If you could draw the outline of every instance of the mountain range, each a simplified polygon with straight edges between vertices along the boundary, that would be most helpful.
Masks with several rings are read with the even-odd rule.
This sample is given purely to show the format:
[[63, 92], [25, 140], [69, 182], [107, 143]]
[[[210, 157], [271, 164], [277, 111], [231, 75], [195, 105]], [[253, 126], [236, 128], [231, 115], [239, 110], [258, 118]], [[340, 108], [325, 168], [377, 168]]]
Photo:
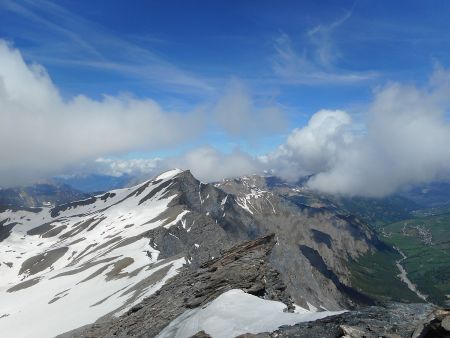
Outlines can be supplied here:
[[[375, 330], [374, 335], [442, 331], [442, 326], [431, 327], [428, 323], [444, 322], [445, 312], [424, 300], [407, 276], [400, 278], [401, 250], [384, 240], [381, 230], [387, 222], [409, 217], [419, 204], [403, 196], [385, 200], [353, 199], [322, 195], [301, 184], [290, 184], [270, 176], [247, 176], [214, 183], [202, 183], [188, 171], [173, 169], [137, 185], [95, 194], [86, 194], [60, 183], [52, 196], [34, 193], [41, 190], [26, 190], [33, 198], [17, 198], [3, 199], [0, 217], [0, 330], [6, 337], [69, 337], [102, 336], [183, 337], [196, 336], [230, 337], [248, 333], [270, 336], [282, 325], [291, 325], [276, 334], [293, 337], [293, 332], [310, 332], [310, 336], [328, 336], [313, 324], [308, 330], [299, 323], [328, 321], [330, 338], [337, 332]], [[21, 196], [18, 190], [11, 189], [10, 196]], [[406, 328], [404, 319], [407, 315], [411, 320]], [[375, 227], [373, 219], [381, 221]], [[373, 282], [380, 278], [380, 286]]]

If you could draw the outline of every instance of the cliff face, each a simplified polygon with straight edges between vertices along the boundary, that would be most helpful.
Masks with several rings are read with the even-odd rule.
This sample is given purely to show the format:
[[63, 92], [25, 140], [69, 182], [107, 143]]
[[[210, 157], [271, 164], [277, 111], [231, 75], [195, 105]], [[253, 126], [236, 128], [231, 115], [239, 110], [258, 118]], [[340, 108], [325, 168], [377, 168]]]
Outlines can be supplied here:
[[283, 276], [289, 291], [297, 303], [305, 305], [307, 301], [316, 306], [322, 306], [330, 310], [334, 309], [354, 307], [358, 304], [371, 304], [371, 300], [350, 287], [350, 278], [349, 261], [356, 260], [362, 255], [369, 252], [376, 251], [381, 244], [376, 236], [368, 226], [354, 217], [336, 212], [333, 208], [321, 205], [312, 205], [296, 204], [286, 197], [286, 186], [281, 188], [275, 185], [271, 185], [270, 178], [255, 176], [229, 180], [216, 184], [215, 186], [233, 195], [237, 203], [251, 215], [260, 233], [271, 232], [275, 233], [278, 244], [274, 249], [270, 259]]

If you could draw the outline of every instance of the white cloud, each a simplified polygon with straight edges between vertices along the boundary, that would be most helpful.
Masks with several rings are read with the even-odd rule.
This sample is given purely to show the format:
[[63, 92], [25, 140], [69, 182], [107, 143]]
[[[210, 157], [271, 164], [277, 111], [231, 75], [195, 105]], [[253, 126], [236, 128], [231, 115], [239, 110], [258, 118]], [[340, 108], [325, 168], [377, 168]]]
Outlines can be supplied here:
[[185, 169], [190, 169], [193, 175], [203, 181], [208, 182], [218, 181], [227, 178], [238, 177], [243, 175], [261, 172], [261, 164], [260, 162], [244, 152], [237, 150], [235, 150], [230, 153], [223, 153], [211, 147], [203, 147], [188, 152], [180, 158], [174, 158], [166, 161], [166, 165], [170, 167], [177, 167]]
[[369, 110], [364, 133], [352, 132], [353, 125], [348, 115], [341, 111], [320, 111], [313, 116], [307, 126], [294, 131], [280, 148], [268, 156], [269, 164], [276, 168], [280, 176], [290, 179], [298, 178], [307, 174], [316, 174], [308, 182], [310, 187], [329, 193], [370, 196], [378, 197], [388, 195], [407, 185], [423, 183], [450, 177], [450, 122], [446, 115], [450, 108], [450, 73], [438, 68], [434, 73], [428, 86], [424, 88], [392, 83], [376, 91], [374, 99]]
[[[446, 115], [450, 110], [450, 72], [437, 67], [428, 85], [423, 88], [395, 83], [391, 83], [377, 90], [367, 115], [364, 134], [355, 130], [357, 126], [346, 112], [339, 110], [322, 110], [313, 115], [305, 127], [294, 130], [281, 146], [261, 159], [257, 159], [239, 150], [226, 154], [208, 147], [193, 150], [177, 159], [151, 160], [111, 160], [107, 157], [140, 150], [148, 151], [183, 144], [188, 140], [199, 137], [207, 126], [219, 124], [231, 136], [253, 136], [283, 130], [283, 112], [274, 104], [261, 105], [253, 99], [246, 87], [236, 79], [230, 82], [223, 96], [210, 106], [213, 118], [208, 119], [203, 110], [186, 113], [167, 112], [152, 99], [138, 99], [128, 96], [105, 96], [98, 101], [81, 95], [65, 101], [42, 66], [25, 64], [19, 51], [0, 40], [0, 163], [0, 185], [11, 185], [53, 174], [61, 174], [64, 168], [97, 159], [97, 168], [102, 167], [104, 172], [114, 175], [139, 172], [144, 173], [175, 166], [187, 169], [206, 182], [273, 169], [282, 177], [293, 180], [305, 175], [314, 174], [308, 183], [312, 188], [331, 193], [372, 196], [385, 196], [406, 185], [450, 178], [450, 122]], [[295, 58], [288, 46], [279, 52], [286, 58]]]
[[[238, 177], [243, 175], [263, 173], [263, 163], [257, 159], [244, 152], [236, 149], [229, 153], [224, 153], [210, 146], [206, 146], [193, 149], [180, 156], [175, 157], [159, 158], [118, 159], [108, 158], [99, 158], [93, 163], [87, 167], [81, 169], [87, 172], [92, 172], [115, 176], [120, 176], [124, 174], [128, 174], [137, 177], [146, 178], [172, 168], [189, 169], [195, 177], [205, 182], [212, 182], [219, 181], [226, 178]], [[75, 168], [75, 171], [80, 169]]]
[[344, 111], [321, 110], [312, 116], [308, 123], [305, 127], [296, 129], [290, 134], [284, 144], [279, 147], [278, 149], [266, 156], [265, 160], [271, 168], [275, 170], [277, 174], [288, 180], [295, 180], [302, 176], [308, 175], [330, 169], [336, 163], [338, 150], [346, 146], [352, 142], [353, 136], [350, 130], [352, 122], [351, 117]]
[[115, 176], [120, 176], [126, 174], [134, 176], [148, 176], [152, 174], [155, 174], [161, 170], [163, 159], [159, 158], [152, 158], [146, 159], [142, 158], [132, 159], [119, 159], [105, 158], [101, 157], [96, 159], [92, 168], [90, 169], [106, 175]]
[[43, 67], [36, 65], [27, 65], [19, 52], [0, 39], [0, 157], [0, 185], [21, 183], [25, 180], [43, 176], [60, 171], [68, 165], [102, 156], [127, 152], [131, 150], [152, 150], [178, 144], [198, 135], [204, 127], [205, 116], [198, 112], [185, 114], [166, 112], [152, 99], [140, 100], [128, 96], [118, 97], [106, 96], [99, 100], [94, 100], [82, 95], [64, 101]]
[[391, 83], [377, 90], [365, 116], [364, 127], [354, 122], [349, 114], [341, 110], [321, 110], [314, 114], [306, 126], [293, 130], [281, 146], [264, 156], [255, 158], [239, 150], [226, 154], [209, 147], [195, 149], [178, 158], [164, 159], [157, 164], [156, 171], [171, 167], [179, 167], [192, 170], [193, 174], [204, 181], [212, 181], [271, 170], [277, 175], [292, 182], [307, 175], [312, 175], [307, 184], [312, 188], [326, 193], [378, 197], [386, 196], [405, 186], [450, 178], [450, 120], [448, 116], [450, 109], [450, 72], [437, 67], [428, 85], [423, 88], [397, 83]]

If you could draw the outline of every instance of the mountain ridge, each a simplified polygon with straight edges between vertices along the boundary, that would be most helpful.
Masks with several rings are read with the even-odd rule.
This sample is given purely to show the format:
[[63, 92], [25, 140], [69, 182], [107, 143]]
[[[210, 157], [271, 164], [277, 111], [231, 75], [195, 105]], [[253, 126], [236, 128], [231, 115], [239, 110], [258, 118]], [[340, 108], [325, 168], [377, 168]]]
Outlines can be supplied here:
[[[344, 217], [327, 208], [297, 205], [276, 192], [265, 189], [263, 179], [255, 177], [210, 184], [200, 182], [189, 171], [171, 170], [133, 187], [115, 190], [79, 201], [32, 211], [8, 209], [0, 213], [2, 238], [0, 270], [5, 277], [0, 288], [5, 304], [1, 310], [0, 328], [6, 332], [16, 323], [36, 315], [35, 311], [22, 309], [27, 298], [34, 297], [34, 305], [52, 314], [59, 326], [39, 328], [57, 334], [94, 322], [100, 318], [108, 320], [126, 312], [145, 298], [151, 296], [178, 274], [183, 266], [194, 270], [222, 255], [238, 243], [258, 238], [269, 233], [274, 234], [277, 243], [267, 258], [295, 303], [305, 308], [312, 306], [335, 310], [373, 303], [373, 300], [351, 286], [349, 262], [378, 248], [379, 240], [369, 227], [355, 218]], [[72, 322], [66, 318], [61, 318], [61, 310], [69, 305], [84, 314]]]

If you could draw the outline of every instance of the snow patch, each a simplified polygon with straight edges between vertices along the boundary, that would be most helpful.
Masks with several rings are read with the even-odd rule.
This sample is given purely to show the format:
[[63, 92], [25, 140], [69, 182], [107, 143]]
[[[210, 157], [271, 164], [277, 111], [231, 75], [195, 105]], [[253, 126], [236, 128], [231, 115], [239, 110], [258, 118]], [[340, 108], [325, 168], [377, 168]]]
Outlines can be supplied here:
[[246, 333], [252, 333], [271, 332], [283, 325], [292, 325], [302, 322], [312, 321], [329, 316], [339, 314], [345, 311], [330, 312], [332, 311], [314, 312], [306, 310], [296, 313], [292, 313], [284, 312], [287, 306], [281, 302], [275, 301], [265, 300], [246, 293], [238, 289], [234, 289], [224, 293], [210, 303], [203, 307], [185, 311], [184, 313], [172, 321], [157, 337], [160, 338], [179, 338], [190, 337], [198, 332], [203, 330], [214, 338], [231, 338]]
[[183, 172], [181, 169], [173, 169], [168, 171], [167, 171], [161, 174], [154, 179], [156, 180], [160, 180], [165, 179], [163, 180], [171, 178]]

